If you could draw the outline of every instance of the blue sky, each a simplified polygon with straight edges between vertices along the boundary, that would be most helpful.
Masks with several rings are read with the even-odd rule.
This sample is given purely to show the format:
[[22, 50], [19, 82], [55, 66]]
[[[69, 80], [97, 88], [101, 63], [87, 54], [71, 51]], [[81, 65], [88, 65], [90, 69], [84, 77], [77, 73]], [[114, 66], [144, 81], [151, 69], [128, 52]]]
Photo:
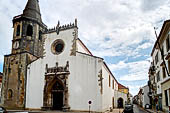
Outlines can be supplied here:
[[[49, 28], [57, 25], [59, 19], [61, 24], [67, 24], [74, 21], [75, 17], [78, 19], [79, 37], [85, 44], [89, 49], [95, 56], [103, 57], [106, 62], [116, 78], [120, 83], [130, 88], [130, 92], [134, 95], [139, 91], [139, 88], [147, 84], [148, 76], [148, 69], [150, 65], [150, 54], [153, 46], [156, 39], [154, 33], [153, 27], [157, 27], [158, 34], [164, 21], [170, 18], [170, 0], [106, 0], [40, 0], [40, 7], [43, 21]], [[3, 56], [6, 54], [10, 54], [11, 50], [11, 42], [13, 33], [12, 22], [12, 18], [17, 15], [21, 14], [26, 4], [27, 0], [0, 0], [0, 15], [1, 19], [0, 24], [0, 72], [2, 72], [3, 62]]]

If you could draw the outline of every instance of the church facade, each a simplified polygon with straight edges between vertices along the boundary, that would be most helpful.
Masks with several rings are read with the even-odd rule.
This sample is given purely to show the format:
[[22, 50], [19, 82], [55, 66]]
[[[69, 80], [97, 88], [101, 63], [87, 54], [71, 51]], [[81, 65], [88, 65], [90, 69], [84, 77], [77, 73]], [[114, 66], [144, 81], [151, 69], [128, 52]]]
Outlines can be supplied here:
[[28, 0], [27, 4], [22, 14], [13, 18], [13, 26], [14, 30], [12, 44], [12, 51], [10, 55], [5, 55], [4, 60], [3, 76], [2, 87], [2, 93], [1, 104], [5, 107], [9, 109], [31, 109], [54, 110], [89, 111], [89, 101], [91, 101], [91, 111], [102, 112], [114, 108], [117, 104], [117, 100], [118, 96], [114, 98], [115, 91], [118, 91], [118, 83], [102, 58], [93, 55], [78, 37], [78, 32], [77, 19], [75, 19], [75, 22], [67, 25], [62, 25], [58, 22], [57, 26], [51, 29], [47, 29], [47, 27], [42, 21], [39, 6], [38, 0]]

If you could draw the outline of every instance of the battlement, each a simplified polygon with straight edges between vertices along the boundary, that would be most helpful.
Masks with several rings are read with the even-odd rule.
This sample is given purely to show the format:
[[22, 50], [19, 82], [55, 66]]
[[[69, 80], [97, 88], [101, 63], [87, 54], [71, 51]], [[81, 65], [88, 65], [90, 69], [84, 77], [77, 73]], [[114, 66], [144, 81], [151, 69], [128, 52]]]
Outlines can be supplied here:
[[53, 32], [57, 32], [58, 35], [60, 31], [69, 29], [74, 28], [76, 27], [77, 29], [77, 20], [76, 18], [74, 23], [66, 24], [61, 26], [59, 20], [57, 25], [58, 26], [56, 26], [53, 28], [46, 29], [48, 30], [45, 32], [49, 33]]

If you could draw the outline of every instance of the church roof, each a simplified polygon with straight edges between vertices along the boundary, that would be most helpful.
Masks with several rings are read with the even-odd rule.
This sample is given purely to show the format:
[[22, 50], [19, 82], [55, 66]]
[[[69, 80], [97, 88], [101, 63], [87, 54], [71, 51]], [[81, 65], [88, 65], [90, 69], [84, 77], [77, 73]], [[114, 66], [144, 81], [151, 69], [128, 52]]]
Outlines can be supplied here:
[[39, 22], [42, 22], [40, 11], [39, 5], [39, 1], [37, 0], [28, 0], [28, 1], [24, 10], [23, 11], [23, 16], [26, 17], [30, 18], [35, 19]]
[[123, 85], [119, 83], [118, 84], [118, 89], [129, 89]]
[[82, 41], [78, 38], [79, 39], [77, 39], [82, 46], [85, 50], [86, 51], [90, 54], [89, 55], [93, 56], [93, 54], [91, 52]]

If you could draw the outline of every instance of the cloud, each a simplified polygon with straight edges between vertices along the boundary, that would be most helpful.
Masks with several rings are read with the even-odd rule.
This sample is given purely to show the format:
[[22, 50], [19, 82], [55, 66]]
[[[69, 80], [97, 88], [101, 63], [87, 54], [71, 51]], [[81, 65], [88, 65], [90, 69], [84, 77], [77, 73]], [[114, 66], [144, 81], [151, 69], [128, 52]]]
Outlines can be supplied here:
[[4, 57], [3, 55], [0, 55], [0, 63], [3, 63]]
[[150, 1], [146, 0], [141, 0], [142, 2], [141, 3], [141, 7], [143, 11], [151, 11], [156, 9], [165, 4], [168, 0], [163, 0], [165, 1], [159, 0], [148, 0]]
[[146, 60], [142, 61], [130, 62], [126, 63], [125, 61], [121, 61], [116, 64], [110, 64], [109, 67], [112, 71], [112, 72], [124, 70], [128, 70], [126, 74], [127, 75], [119, 75], [119, 80], [126, 81], [133, 81], [144, 80], [148, 79], [148, 71], [150, 64], [151, 63], [147, 60], [151, 58], [149, 58]]
[[146, 43], [145, 43], [137, 47], [139, 48], [136, 49], [146, 49], [153, 46], [153, 44], [148, 42]]
[[128, 86], [130, 91], [129, 92], [134, 96], [138, 93], [139, 89], [144, 85], [130, 85]]

